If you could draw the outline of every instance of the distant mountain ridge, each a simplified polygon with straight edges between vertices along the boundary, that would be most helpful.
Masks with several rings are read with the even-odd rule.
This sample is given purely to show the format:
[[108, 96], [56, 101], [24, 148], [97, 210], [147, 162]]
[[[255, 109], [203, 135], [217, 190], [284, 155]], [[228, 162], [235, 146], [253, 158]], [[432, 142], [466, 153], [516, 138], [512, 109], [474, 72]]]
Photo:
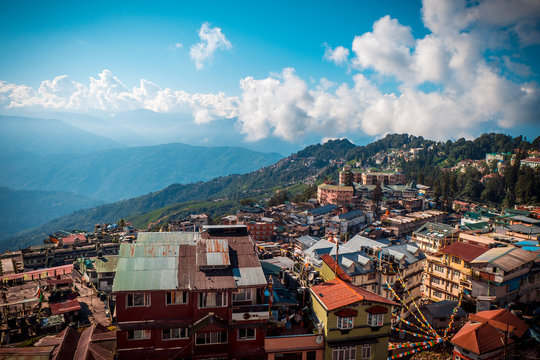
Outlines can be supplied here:
[[236, 173], [245, 173], [278, 161], [282, 156], [276, 153], [262, 153], [235, 147], [205, 147], [182, 144], [166, 144], [154, 146], [133, 147], [105, 150], [83, 154], [71, 154], [40, 156], [27, 153], [9, 154], [1, 157], [0, 161], [3, 165], [3, 170], [0, 174], [0, 185], [21, 189], [34, 189], [52, 191], [66, 191], [109, 202], [137, 196], [161, 189], [173, 183], [188, 183], [207, 180], [220, 176]]
[[0, 227], [2, 231], [0, 238], [4, 238], [25, 229], [35, 227], [76, 210], [95, 207], [103, 202], [70, 193], [60, 192], [15, 190], [5, 187], [0, 187], [0, 221]]
[[126, 146], [109, 138], [96, 135], [60, 120], [13, 116], [0, 115], [0, 154], [21, 153], [19, 152], [32, 153], [41, 156], [70, 153], [79, 154], [108, 149], [119, 148]]

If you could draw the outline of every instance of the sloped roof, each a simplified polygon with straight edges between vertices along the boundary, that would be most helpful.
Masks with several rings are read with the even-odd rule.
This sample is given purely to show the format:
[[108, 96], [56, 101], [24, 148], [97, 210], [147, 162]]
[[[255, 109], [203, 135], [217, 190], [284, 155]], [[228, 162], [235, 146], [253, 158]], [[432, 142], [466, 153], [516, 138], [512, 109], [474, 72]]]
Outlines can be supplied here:
[[471, 261], [472, 264], [481, 263], [490, 263], [500, 268], [505, 271], [510, 271], [527, 263], [532, 261], [536, 258], [536, 254], [527, 251], [516, 247], [502, 247], [500, 248], [493, 248]]
[[[452, 339], [451, 343], [477, 354], [483, 354], [503, 348], [505, 343], [505, 334], [486, 322], [484, 323], [473, 323], [469, 320]], [[511, 338], [507, 338], [508, 343], [514, 342]]]
[[475, 259], [489, 250], [487, 247], [483, 247], [472, 244], [456, 241], [440, 250], [444, 253], [454, 256], [458, 257], [468, 262], [470, 262]]
[[473, 321], [482, 322], [489, 322], [493, 326], [501, 330], [506, 331], [506, 324], [510, 325], [511, 327], [515, 329], [514, 334], [519, 337], [523, 336], [528, 329], [528, 325], [524, 321], [520, 319], [509, 311], [505, 309], [497, 309], [495, 310], [481, 311], [475, 314], [470, 314], [469, 319]]
[[346, 281], [350, 281], [352, 280], [350, 276], [342, 269], [330, 255], [326, 254], [325, 255], [321, 255], [321, 260], [329, 266], [336, 274], [339, 278]]
[[383, 297], [356, 286], [349, 284], [338, 278], [333, 279], [333, 280], [311, 287], [310, 291], [327, 310], [330, 311], [345, 306], [351, 305], [359, 302], [363, 300], [393, 305], [398, 305], [398, 304]]

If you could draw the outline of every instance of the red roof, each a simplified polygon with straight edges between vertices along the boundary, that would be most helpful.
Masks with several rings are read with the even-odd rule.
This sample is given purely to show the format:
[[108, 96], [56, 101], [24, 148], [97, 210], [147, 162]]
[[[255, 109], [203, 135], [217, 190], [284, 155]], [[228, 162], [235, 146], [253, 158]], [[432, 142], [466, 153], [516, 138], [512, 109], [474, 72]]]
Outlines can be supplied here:
[[450, 340], [453, 344], [479, 354], [487, 353], [503, 347], [505, 343], [505, 334], [508, 332], [507, 344], [513, 342], [510, 336], [515, 335], [521, 338], [528, 328], [527, 324], [509, 311], [505, 309], [499, 309], [497, 310], [483, 311], [469, 315], [469, 320], [455, 336]]
[[[483, 354], [503, 348], [505, 344], [505, 333], [500, 331], [486, 322], [484, 323], [475, 323], [468, 321], [452, 339], [451, 343], [455, 345], [478, 354]], [[514, 342], [509, 338], [507, 338], [508, 343]]]
[[52, 315], [55, 315], [62, 314], [74, 311], [80, 310], [81, 307], [77, 299], [73, 299], [71, 300], [67, 300], [62, 302], [54, 303], [50, 303], [49, 306], [51, 310]]
[[445, 247], [440, 251], [460, 258], [468, 262], [470, 262], [479, 256], [483, 254], [489, 250], [489, 248], [484, 247], [472, 244], [457, 241]]
[[324, 306], [328, 310], [332, 310], [359, 302], [363, 300], [394, 305], [398, 306], [398, 304], [383, 297], [353, 285], [349, 284], [338, 278], [333, 279], [333, 280], [311, 287], [311, 291]]
[[505, 309], [498, 309], [496, 310], [482, 311], [475, 314], [471, 314], [469, 317], [470, 320], [480, 322], [489, 322], [489, 324], [503, 331], [507, 331], [507, 324], [508, 326], [508, 332], [514, 330], [514, 334], [519, 337], [523, 336], [523, 335], [528, 329], [528, 325], [524, 321], [520, 319], [509, 311]]
[[72, 234], [68, 236], [61, 239], [63, 244], [72, 244], [76, 242], [86, 242], [87, 240], [86, 235], [82, 234]]
[[332, 270], [332, 271], [336, 272], [337, 277], [338, 277], [343, 280], [348, 281], [352, 281], [351, 277], [340, 267], [342, 266], [337, 265], [336, 261], [329, 255], [327, 254], [323, 254], [325, 255], [321, 255], [321, 260], [325, 262]]

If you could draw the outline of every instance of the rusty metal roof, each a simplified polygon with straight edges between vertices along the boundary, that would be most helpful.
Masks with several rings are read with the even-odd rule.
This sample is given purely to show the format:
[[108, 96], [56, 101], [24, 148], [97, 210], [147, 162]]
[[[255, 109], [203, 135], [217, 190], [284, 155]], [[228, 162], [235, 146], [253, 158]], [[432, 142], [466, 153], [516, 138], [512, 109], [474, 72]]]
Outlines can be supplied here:
[[162, 242], [144, 242], [131, 244], [127, 243], [121, 244], [119, 251], [119, 255], [113, 287], [113, 291], [132, 291], [155, 290], [173, 290], [177, 288], [178, 284], [178, 264], [179, 244], [172, 241]]
[[133, 244], [122, 244], [119, 251], [119, 258], [113, 288], [113, 292], [132, 291], [167, 290], [183, 289], [193, 291], [200, 291], [234, 289], [247, 286], [266, 286], [266, 281], [252, 240], [248, 235], [244, 236], [213, 237], [206, 233], [201, 236], [196, 233], [152, 233], [140, 233], [144, 235]]
[[157, 242], [172, 241], [176, 243], [189, 244], [195, 244], [200, 237], [200, 232], [138, 232], [136, 243], [147, 242]]

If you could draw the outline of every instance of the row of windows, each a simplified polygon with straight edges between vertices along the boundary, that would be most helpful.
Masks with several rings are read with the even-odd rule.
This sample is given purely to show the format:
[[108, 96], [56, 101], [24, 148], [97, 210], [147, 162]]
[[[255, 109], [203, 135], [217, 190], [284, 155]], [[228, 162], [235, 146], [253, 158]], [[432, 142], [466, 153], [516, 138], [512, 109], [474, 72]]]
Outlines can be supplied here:
[[[352, 360], [356, 359], [357, 346], [343, 346], [345, 347], [340, 347], [333, 349], [332, 356], [332, 360]], [[363, 344], [361, 350], [361, 359], [367, 359], [371, 358], [372, 354], [372, 344]]]
[[[207, 292], [207, 293], [198, 293], [198, 307], [201, 308], [222, 307], [226, 307], [228, 297], [226, 292]], [[150, 297], [150, 293], [133, 293], [131, 294], [127, 294], [127, 300], [126, 307], [147, 307], [151, 305]], [[166, 292], [166, 305], [188, 304], [189, 293], [185, 291], [173, 291], [169, 292]], [[233, 301], [250, 301], [252, 298], [252, 289], [239, 289], [237, 293], [233, 293]]]
[[[337, 328], [344, 330], [347, 329], [352, 329], [354, 326], [354, 317], [342, 317], [338, 316], [337, 319]], [[368, 312], [367, 320], [367, 324], [370, 326], [376, 327], [378, 326], [382, 326], [384, 321], [384, 314], [369, 314]]]
[[[197, 333], [195, 336], [195, 341], [196, 345], [203, 345], [227, 343], [227, 331], [221, 331], [219, 332], [215, 332]], [[187, 328], [174, 328], [170, 329], [162, 329], [162, 340], [187, 339], [189, 337]], [[151, 330], [147, 329], [139, 330], [128, 331], [128, 340], [138, 340], [151, 339]], [[237, 334], [237, 340], [241, 341], [248, 340], [256, 340], [256, 334], [255, 329], [251, 328], [246, 329], [238, 329]]]

